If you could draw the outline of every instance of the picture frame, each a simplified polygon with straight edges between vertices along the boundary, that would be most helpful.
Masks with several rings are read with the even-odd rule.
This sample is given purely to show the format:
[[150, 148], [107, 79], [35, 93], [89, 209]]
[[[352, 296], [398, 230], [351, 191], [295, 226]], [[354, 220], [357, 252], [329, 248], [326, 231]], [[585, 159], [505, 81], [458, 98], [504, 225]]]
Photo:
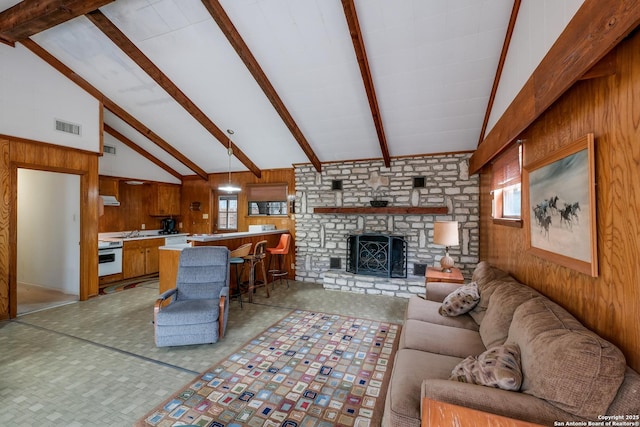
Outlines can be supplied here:
[[523, 168], [523, 199], [527, 241], [527, 252], [549, 261], [594, 277], [598, 276], [596, 221], [595, 175], [595, 146], [593, 133], [590, 133], [540, 160], [533, 162]]

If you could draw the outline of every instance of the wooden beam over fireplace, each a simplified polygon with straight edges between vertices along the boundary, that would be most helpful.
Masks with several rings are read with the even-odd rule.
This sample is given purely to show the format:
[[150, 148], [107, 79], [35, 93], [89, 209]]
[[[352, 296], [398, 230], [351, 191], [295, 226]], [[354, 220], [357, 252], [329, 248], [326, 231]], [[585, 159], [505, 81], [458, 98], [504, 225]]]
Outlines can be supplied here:
[[361, 207], [314, 207], [314, 213], [319, 214], [369, 214], [392, 215], [424, 215], [447, 214], [449, 209], [445, 206], [419, 207], [368, 207], [365, 206]]

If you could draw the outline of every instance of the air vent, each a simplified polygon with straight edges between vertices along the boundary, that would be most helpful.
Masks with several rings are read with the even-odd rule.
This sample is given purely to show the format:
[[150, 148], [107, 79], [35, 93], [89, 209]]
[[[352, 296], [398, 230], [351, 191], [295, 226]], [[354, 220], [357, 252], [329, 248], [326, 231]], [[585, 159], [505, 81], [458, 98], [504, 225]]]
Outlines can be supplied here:
[[81, 133], [81, 127], [80, 125], [67, 122], [56, 119], [55, 122], [55, 130], [75, 135], [80, 135]]
[[117, 147], [104, 144], [103, 147], [103, 153], [115, 155], [116, 153], [116, 148]]
[[413, 275], [418, 276], [425, 276], [427, 267], [427, 264], [422, 264], [416, 263], [414, 264]]

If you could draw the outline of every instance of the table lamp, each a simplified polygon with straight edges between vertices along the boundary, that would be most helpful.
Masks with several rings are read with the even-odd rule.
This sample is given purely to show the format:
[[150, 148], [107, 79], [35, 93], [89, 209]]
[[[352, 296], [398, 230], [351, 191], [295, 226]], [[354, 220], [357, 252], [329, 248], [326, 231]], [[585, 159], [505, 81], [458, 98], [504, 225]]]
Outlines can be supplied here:
[[449, 256], [449, 246], [458, 246], [459, 242], [458, 227], [458, 221], [436, 221], [434, 224], [433, 244], [445, 246], [445, 256], [440, 259], [440, 264], [442, 268], [442, 272], [450, 273], [455, 261]]

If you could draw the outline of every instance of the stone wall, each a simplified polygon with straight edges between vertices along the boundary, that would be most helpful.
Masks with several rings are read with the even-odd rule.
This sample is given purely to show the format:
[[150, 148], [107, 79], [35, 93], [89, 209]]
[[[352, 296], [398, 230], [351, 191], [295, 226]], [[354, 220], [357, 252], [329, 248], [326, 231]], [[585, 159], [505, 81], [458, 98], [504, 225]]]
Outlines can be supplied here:
[[[465, 276], [469, 278], [478, 261], [479, 245], [479, 176], [468, 176], [468, 154], [451, 154], [445, 155], [398, 158], [392, 160], [391, 167], [385, 167], [382, 160], [377, 160], [324, 164], [320, 174], [309, 163], [295, 167], [296, 191], [296, 280], [323, 284], [328, 288], [356, 292], [407, 297], [424, 288], [415, 284], [424, 283], [424, 277], [414, 275], [414, 266], [434, 266], [444, 254], [444, 248], [432, 244], [434, 220], [458, 220], [460, 227], [460, 246], [450, 248], [449, 252]], [[354, 277], [346, 272], [347, 241], [348, 235], [365, 232], [385, 233], [404, 236], [408, 245], [408, 279], [373, 280], [361, 275]], [[314, 214], [315, 207], [369, 207], [375, 192], [376, 198], [389, 200], [389, 207], [416, 207], [447, 206], [449, 214], [444, 215], [328, 214]], [[334, 189], [339, 180], [343, 189]], [[334, 265], [340, 263], [339, 269]]]

